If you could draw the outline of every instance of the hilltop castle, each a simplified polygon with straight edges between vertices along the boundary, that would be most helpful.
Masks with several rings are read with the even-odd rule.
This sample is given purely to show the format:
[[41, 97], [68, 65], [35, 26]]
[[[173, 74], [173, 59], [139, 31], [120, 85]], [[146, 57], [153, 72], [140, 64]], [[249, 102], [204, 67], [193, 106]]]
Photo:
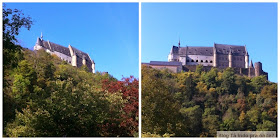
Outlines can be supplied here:
[[34, 50], [38, 50], [43, 49], [47, 52], [51, 54], [55, 54], [56, 55], [61, 59], [67, 62], [73, 66], [78, 67], [85, 65], [87, 66], [90, 72], [95, 73], [95, 64], [94, 62], [87, 53], [85, 53], [77, 49], [70, 45], [69, 44], [68, 48], [54, 43], [52, 42], [43, 40], [43, 36], [41, 35], [40, 39], [38, 36], [37, 41], [34, 47]]
[[220, 69], [224, 69], [228, 67], [232, 67], [235, 71], [237, 73], [241, 75], [246, 75], [250, 77], [256, 77], [254, 76], [264, 75], [268, 76], [268, 74], [262, 70], [262, 62], [256, 62], [253, 66], [252, 59], [249, 65], [249, 55], [245, 45], [243, 46], [234, 45], [218, 44], [214, 43], [213, 47], [190, 46], [182, 47], [180, 45], [180, 40], [177, 46], [172, 46], [171, 50], [168, 56], [168, 62], [156, 61], [152, 61], [149, 63], [143, 63], [145, 64], [158, 69], [167, 68], [174, 72], [180, 72], [181, 70], [186, 71], [190, 71], [188, 70], [195, 71], [196, 65], [200, 65], [204, 66], [204, 70], [208, 71], [213, 67]]

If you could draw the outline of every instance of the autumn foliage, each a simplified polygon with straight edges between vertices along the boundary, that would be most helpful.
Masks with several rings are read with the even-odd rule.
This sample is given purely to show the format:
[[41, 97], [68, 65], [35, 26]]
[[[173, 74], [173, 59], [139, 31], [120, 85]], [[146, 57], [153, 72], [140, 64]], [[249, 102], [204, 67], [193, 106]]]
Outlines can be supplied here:
[[158, 70], [146, 66], [142, 66], [142, 84], [141, 99], [142, 105], [142, 137], [215, 137], [218, 131], [277, 131], [277, 84], [267, 80], [265, 76], [260, 76], [252, 78], [235, 74], [232, 68], [220, 70], [213, 68], [209, 71], [202, 71], [201, 67], [199, 64], [195, 72], [188, 72], [172, 73], [166, 69], [162, 70]]

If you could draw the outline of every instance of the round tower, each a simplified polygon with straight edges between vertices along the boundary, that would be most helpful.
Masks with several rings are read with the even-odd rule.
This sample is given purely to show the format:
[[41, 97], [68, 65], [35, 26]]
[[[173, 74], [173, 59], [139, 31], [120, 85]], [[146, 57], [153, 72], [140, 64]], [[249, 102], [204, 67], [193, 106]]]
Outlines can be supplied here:
[[260, 76], [262, 73], [262, 63], [260, 62], [256, 62], [255, 65], [255, 76]]

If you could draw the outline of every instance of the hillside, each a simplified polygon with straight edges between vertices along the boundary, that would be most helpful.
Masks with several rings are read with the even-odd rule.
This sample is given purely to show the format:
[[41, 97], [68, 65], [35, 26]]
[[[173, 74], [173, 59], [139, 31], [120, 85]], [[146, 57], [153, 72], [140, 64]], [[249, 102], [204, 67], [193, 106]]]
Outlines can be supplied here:
[[218, 131], [277, 131], [277, 83], [268, 82], [265, 76], [260, 76], [251, 78], [234, 74], [233, 68], [228, 68], [221, 72], [214, 68], [207, 72], [202, 71], [201, 65], [197, 67], [195, 72], [190, 72], [172, 73], [167, 70], [158, 70], [146, 66], [142, 66], [142, 123], [142, 137], [166, 137], [173, 136], [178, 137], [182, 136], [203, 137], [215, 137]]
[[14, 63], [8, 63], [4, 65], [4, 85], [3, 89], [4, 99], [3, 119], [4, 125], [4, 129], [3, 136], [12, 137], [38, 137], [51, 136], [60, 137], [103, 136], [138, 136], [138, 80], [132, 77], [126, 78], [119, 81], [112, 76], [107, 74], [95, 73], [87, 72], [87, 67], [76, 68], [61, 60], [57, 56], [48, 54], [43, 49], [36, 52], [31, 51], [27, 49], [23, 49], [19, 46], [12, 54]]

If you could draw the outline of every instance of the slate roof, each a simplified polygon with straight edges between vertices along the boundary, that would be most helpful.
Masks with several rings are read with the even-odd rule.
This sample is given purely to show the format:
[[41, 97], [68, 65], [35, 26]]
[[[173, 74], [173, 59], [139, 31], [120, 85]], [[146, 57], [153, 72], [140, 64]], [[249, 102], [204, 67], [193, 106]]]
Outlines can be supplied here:
[[[75, 52], [77, 57], [82, 59], [85, 58], [87, 62], [88, 61], [92, 61], [91, 60], [88, 55], [88, 54], [81, 51], [77, 49], [72, 46], [71, 47], [73, 48], [74, 54]], [[68, 50], [69, 50], [69, 49], [68, 48]], [[70, 52], [69, 51], [69, 53], [70, 53]]]
[[65, 47], [58, 44], [53, 43], [49, 41], [43, 41], [45, 40], [42, 41], [43, 47], [44, 47], [50, 50], [51, 51], [56, 51], [66, 55], [70, 57], [71, 57], [71, 55], [69, 49]]
[[180, 48], [176, 46], [173, 46], [172, 51], [174, 54], [185, 55], [200, 55], [213, 56], [213, 47], [193, 47], [195, 46], [180, 47]]
[[213, 47], [196, 47], [188, 46], [187, 49], [187, 53], [186, 51], [187, 55], [202, 55], [209, 56], [213, 56]]
[[[198, 55], [213, 56], [214, 47], [207, 47], [193, 46], [181, 47], [173, 46], [171, 50], [172, 53], [180, 55]], [[232, 45], [220, 44], [214, 44], [215, 48], [216, 46], [217, 54], [223, 54], [228, 55], [231, 49], [232, 56], [233, 55], [243, 55], [243, 56], [247, 53], [246, 50], [245, 46]]]
[[153, 65], [159, 65], [172, 66], [182, 66], [182, 62], [174, 62], [176, 61], [172, 62], [160, 61], [150, 61], [150, 63], [148, 64]]
[[232, 55], [240, 55], [244, 56], [246, 53], [246, 51], [245, 46], [233, 45], [219, 44], [215, 44], [216, 49], [218, 54], [224, 54], [228, 55], [230, 51], [231, 48], [231, 51]]

